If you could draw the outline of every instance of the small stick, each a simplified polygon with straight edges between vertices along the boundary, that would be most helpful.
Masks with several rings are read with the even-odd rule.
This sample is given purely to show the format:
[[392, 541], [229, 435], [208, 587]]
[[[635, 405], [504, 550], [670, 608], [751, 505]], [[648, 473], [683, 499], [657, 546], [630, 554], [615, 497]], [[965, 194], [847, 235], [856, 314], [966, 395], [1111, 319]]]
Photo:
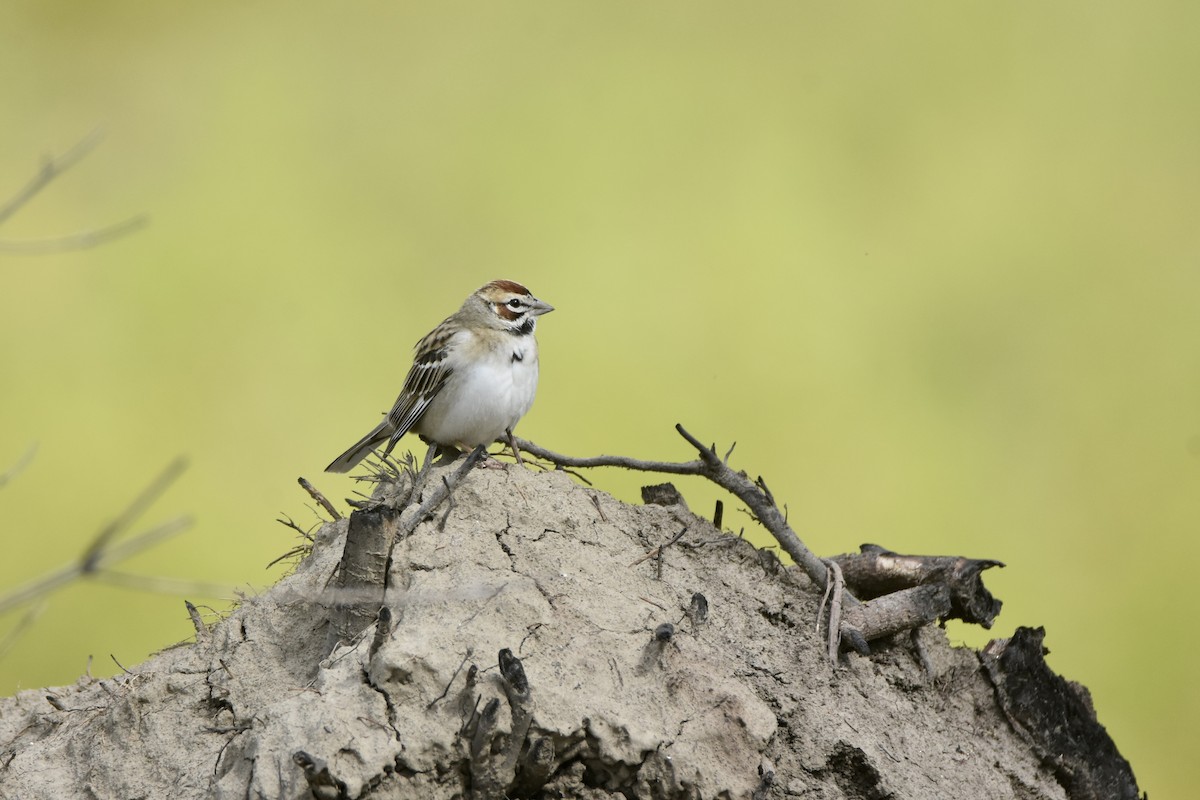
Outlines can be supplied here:
[[57, 158], [45, 157], [41, 168], [25, 186], [0, 209], [0, 224], [2, 224], [17, 211], [26, 204], [52, 181], [84, 158], [99, 142], [103, 137], [103, 130], [95, 129], [75, 145]]
[[[27, 204], [53, 181], [85, 157], [103, 138], [103, 130], [97, 129], [57, 158], [46, 157], [40, 170], [12, 197], [0, 209], [0, 226]], [[15, 253], [35, 253], [86, 248], [135, 230], [145, 224], [146, 216], [140, 215], [119, 223], [95, 230], [55, 238], [21, 242], [0, 242], [0, 251]]]
[[840, 644], [841, 630], [842, 599], [844, 590], [844, 581], [841, 569], [837, 562], [832, 560], [826, 560], [832, 575], [832, 597], [829, 616], [828, 655], [830, 661], [836, 668]]
[[331, 517], [335, 521], [343, 518], [326, 497], [318, 490], [304, 477], [299, 477], [298, 483]]
[[277, 518], [276, 521], [283, 525], [292, 529], [299, 533], [311, 542], [313, 540], [311, 535], [310, 535], [304, 530], [293, 520], [286, 513], [283, 518]]
[[446, 508], [439, 522], [438, 527], [439, 532], [444, 532], [450, 514], [455, 507], [455, 503], [452, 488], [449, 483], [447, 476], [443, 475], [442, 480], [446, 490]]
[[180, 457], [169, 464], [134, 501], [129, 504], [124, 511], [98, 534], [80, 559], [82, 573], [93, 571], [97, 567], [105, 547], [116, 534], [128, 527], [180, 476], [187, 466], [186, 460]]
[[368, 657], [372, 659], [386, 642], [391, 635], [392, 616], [390, 608], [386, 605], [382, 605], [379, 609], [376, 624], [376, 630], [368, 651]]
[[108, 226], [50, 238], [15, 241], [0, 241], [0, 252], [22, 255], [38, 254], [87, 249], [120, 237], [144, 227], [148, 222], [148, 217], [142, 214]]
[[645, 552], [645, 554], [628, 565], [630, 567], [635, 566], [649, 559], [659, 557], [664, 549], [678, 542], [683, 535], [687, 532], [688, 528], [685, 525], [676, 535], [666, 542]]
[[429, 710], [440, 701], [445, 698], [454, 682], [473, 653], [473, 649], [468, 647], [461, 662], [454, 672], [441, 694], [426, 706], [426, 710]]
[[206, 625], [200, 615], [196, 606], [189, 601], [185, 600], [185, 606], [195, 630], [198, 642], [207, 639], [208, 635], [208, 630]]
[[516, 439], [511, 429], [506, 429], [505, 433], [507, 441], [514, 455], [517, 466], [523, 466], [524, 464], [521, 454], [520, 449], [516, 443]]
[[37, 450], [37, 444], [35, 441], [27, 450], [9, 469], [0, 475], [0, 488], [2, 488], [9, 482], [19, 475], [29, 464], [32, 460]]
[[98, 567], [104, 564], [117, 562], [137, 552], [147, 549], [161, 541], [187, 528], [192, 523], [189, 518], [183, 517], [169, 521], [133, 538], [98, 553], [89, 573], [84, 571], [84, 562], [73, 563], [52, 572], [0, 598], [0, 615], [12, 608], [48, 593], [84, 575], [96, 575]]
[[7, 632], [5, 636], [0, 640], [0, 660], [6, 655], [24, 632], [30, 628], [46, 607], [48, 603], [44, 600], [28, 610], [14, 628]]
[[598, 495], [592, 494], [591, 500], [597, 511], [602, 521], [607, 522], [609, 521], [604, 512], [599, 499]]

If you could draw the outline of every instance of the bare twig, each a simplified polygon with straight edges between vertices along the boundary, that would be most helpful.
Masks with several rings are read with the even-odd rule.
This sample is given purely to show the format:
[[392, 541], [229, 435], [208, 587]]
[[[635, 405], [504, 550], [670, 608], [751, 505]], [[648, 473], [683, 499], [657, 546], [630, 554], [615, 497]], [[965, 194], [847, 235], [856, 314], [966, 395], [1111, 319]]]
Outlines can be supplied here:
[[689, 529], [685, 526], [675, 535], [668, 541], [645, 552], [644, 555], [633, 561], [627, 566], [632, 567], [652, 558], [658, 557], [668, 547], [676, 543]]
[[[945, 618], [965, 603], [960, 600], [956, 604], [950, 587], [946, 583], [925, 584], [897, 591], [863, 605], [845, 585], [849, 580], [849, 569], [844, 583], [839, 566], [845, 566], [845, 557], [839, 557], [840, 565], [819, 558], [808, 549], [789, 525], [785, 508], [781, 510], [762, 476], [751, 480], [745, 472], [732, 470], [727, 463], [731, 450], [722, 459], [714, 445], [705, 445], [680, 425], [676, 425], [677, 432], [697, 451], [699, 459], [687, 462], [646, 461], [622, 456], [572, 457], [556, 453], [524, 440], [516, 440], [526, 453], [563, 467], [617, 467], [640, 471], [701, 476], [724, 488], [745, 503], [748, 510], [775, 538], [780, 546], [809, 577], [816, 586], [826, 590], [830, 596], [829, 657], [835, 664], [839, 650], [846, 647], [865, 654], [869, 652], [869, 641]], [[945, 572], [949, 564], [977, 584], [979, 572], [1000, 562], [956, 559], [918, 559], [927, 571], [935, 567]], [[885, 553], [889, 562], [899, 562], [899, 573], [912, 572], [911, 558]], [[984, 604], [985, 615], [976, 615], [981, 624], [987, 625], [999, 606], [998, 601]], [[986, 601], [992, 600], [985, 592], [975, 592]]]
[[307, 531], [303, 529], [289, 516], [285, 514], [282, 518], [277, 518], [277, 522], [299, 533], [299, 534], [310, 542], [313, 542], [313, 536]]
[[[527, 454], [550, 461], [561, 467], [587, 468], [592, 467], [617, 467], [639, 471], [702, 476], [728, 491], [742, 501], [751, 513], [775, 538], [781, 547], [818, 587], [829, 590], [832, 595], [830, 641], [834, 660], [841, 642], [847, 642], [857, 650], [863, 650], [872, 635], [885, 635], [891, 622], [884, 624], [876, 614], [867, 612], [855, 596], [845, 588], [832, 570], [804, 544], [789, 524], [762, 476], [752, 480], [745, 472], [732, 470], [726, 462], [733, 448], [722, 457], [718, 454], [714, 445], [705, 445], [680, 425], [676, 425], [677, 432], [697, 451], [699, 459], [687, 462], [648, 461], [620, 456], [572, 457], [553, 452], [527, 441], [518, 439], [517, 443]], [[911, 619], [921, 619], [921, 615], [910, 615]]]
[[818, 609], [814, 626], [814, 635], [820, 636], [820, 631], [821, 623], [826, 614], [826, 610], [833, 587], [833, 580], [827, 581], [823, 591], [821, 599], [818, 605]]
[[192, 523], [189, 517], [179, 517], [157, 526], [144, 533], [101, 552], [89, 568], [85, 569], [85, 563], [80, 561], [58, 569], [0, 598], [0, 614], [6, 613], [13, 608], [44, 595], [84, 575], [92, 574], [102, 566], [120, 561], [146, 549], [186, 529]]
[[0, 224], [2, 224], [30, 201], [54, 179], [83, 159], [103, 138], [103, 130], [97, 129], [90, 133], [81, 141], [57, 158], [46, 158], [37, 174], [0, 209]]
[[825, 560], [832, 575], [832, 597], [829, 614], [828, 633], [828, 655], [830, 662], [836, 666], [840, 647], [842, 603], [841, 599], [844, 595], [844, 580], [841, 568], [835, 560]]
[[65, 235], [40, 239], [13, 241], [0, 240], [0, 252], [16, 255], [35, 255], [48, 253], [88, 249], [124, 236], [146, 226], [149, 220], [147, 215], [139, 215], [102, 228], [87, 230]]
[[462, 660], [452, 675], [449, 681], [441, 694], [426, 706], [427, 711], [447, 696], [452, 685], [473, 653], [473, 648], [467, 647]]
[[[0, 597], [0, 614], [46, 594], [82, 576], [96, 575], [102, 568], [118, 562], [146, 549], [187, 528], [192, 523], [189, 517], [179, 517], [156, 526], [144, 533], [114, 545], [109, 546], [114, 536], [131, 526], [146, 509], [182, 472], [186, 465], [184, 459], [177, 459], [153, 480], [150, 485], [111, 522], [100, 531], [77, 561], [52, 572]], [[111, 579], [120, 573], [106, 573], [105, 577]]]
[[269, 562], [265, 567], [269, 569], [279, 563], [293, 557], [304, 556], [312, 550], [312, 544], [303, 544], [295, 547]]
[[3, 473], [0, 473], [0, 488], [2, 488], [24, 470], [32, 460], [37, 450], [37, 444], [35, 441], [27, 450], [11, 467]]
[[[41, 169], [12, 197], [0, 207], [0, 226], [30, 202], [56, 178], [60, 176], [90, 153], [103, 137], [103, 132], [98, 128], [57, 158], [49, 157], [44, 159]], [[59, 237], [18, 242], [0, 242], [0, 252], [31, 254], [87, 248], [117, 238], [145, 225], [147, 220], [143, 214], [121, 222], [100, 228]]]
[[89, 577], [110, 584], [143, 591], [169, 595], [198, 595], [216, 598], [230, 596], [231, 586], [158, 576], [146, 576], [105, 569], [96, 569], [89, 573]]
[[335, 521], [342, 518], [340, 514], [323, 494], [318, 490], [304, 477], [299, 477], [298, 482], [300, 485], [331, 517]]
[[208, 629], [195, 605], [189, 601], [185, 600], [185, 606], [196, 633], [196, 637], [198, 642], [202, 641], [208, 638]]
[[[730, 492], [744, 502], [754, 516], [777, 540], [784, 551], [788, 553], [816, 585], [823, 588], [827, 582], [827, 570], [822, 560], [810, 551], [791, 528], [767, 491], [763, 480], [751, 481], [744, 472], [736, 472], [727, 465], [711, 446], [706, 446], [677, 423], [676, 431], [695, 448], [700, 456], [698, 460], [687, 462], [648, 461], [621, 456], [601, 456], [586, 458], [577, 458], [555, 453], [523, 439], [517, 439], [518, 445], [526, 452], [562, 466], [580, 468], [609, 466], [641, 471], [703, 476]], [[859, 602], [846, 592], [845, 602], [852, 605]]]
[[[485, 454], [484, 446], [478, 446], [466, 457], [464, 461], [453, 474], [434, 487], [415, 512], [401, 523], [398, 538], [403, 538], [411, 533], [419, 524], [430, 517], [439, 505], [448, 498], [451, 492], [471, 470]], [[428, 472], [428, 463], [422, 472]]]
[[167, 466], [151, 483], [125, 510], [96, 536], [85, 552], [81, 560], [82, 571], [87, 572], [96, 567], [100, 556], [111, 539], [122, 530], [127, 528], [180, 476], [187, 466], [186, 460], [180, 457]]
[[2, 660], [12, 648], [16, 642], [32, 625], [45, 609], [46, 603], [44, 601], [33, 606], [24, 614], [19, 622], [0, 641], [0, 660]]
[[516, 442], [522, 451], [551, 462], [560, 467], [575, 468], [616, 467], [638, 471], [657, 472], [671, 474], [704, 475], [704, 465], [700, 460], [685, 463], [640, 460], [628, 457], [603, 455], [592, 457], [578, 458], [556, 453], [527, 440], [516, 436]]

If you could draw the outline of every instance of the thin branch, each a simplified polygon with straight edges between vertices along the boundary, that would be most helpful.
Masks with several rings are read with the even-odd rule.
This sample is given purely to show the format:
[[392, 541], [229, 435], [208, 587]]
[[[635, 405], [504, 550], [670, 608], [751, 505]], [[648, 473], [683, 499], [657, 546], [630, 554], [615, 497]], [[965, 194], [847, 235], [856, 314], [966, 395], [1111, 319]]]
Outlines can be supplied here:
[[2, 488], [21, 473], [32, 461], [37, 450], [38, 445], [35, 441], [20, 458], [6, 471], [0, 474], [0, 488]]
[[[148, 221], [147, 215], [138, 215], [117, 223], [98, 228], [61, 236], [21, 241], [0, 241], [0, 253], [29, 255], [85, 249], [107, 242], [130, 233], [146, 225]], [[58, 157], [46, 157], [37, 173], [12, 197], [0, 207], [0, 226], [6, 222], [30, 202], [55, 179], [77, 164], [95, 148], [104, 136], [102, 130], [96, 129], [77, 144]]]
[[101, 552], [89, 566], [82, 560], [51, 572], [0, 598], [0, 616], [14, 608], [48, 593], [82, 576], [90, 574], [110, 563], [116, 563], [143, 550], [148, 549], [159, 542], [180, 532], [191, 525], [190, 517], [180, 517], [157, 526], [142, 534]]
[[47, 607], [44, 601], [31, 607], [20, 620], [0, 641], [0, 660], [2, 660], [12, 648], [20, 637], [27, 631]]
[[150, 220], [147, 215], [141, 214], [107, 226], [49, 238], [11, 241], [0, 240], [0, 253], [16, 255], [36, 255], [57, 252], [83, 250], [103, 244], [131, 233], [146, 226]]
[[95, 579], [106, 583], [153, 593], [172, 595], [199, 595], [207, 597], [228, 597], [232, 592], [231, 587], [223, 585], [157, 576], [145, 576], [105, 569], [97, 569], [89, 575]]
[[284, 514], [283, 518], [277, 518], [276, 521], [285, 526], [299, 533], [304, 538], [310, 542], [313, 542], [313, 537], [310, 532], [303, 529], [293, 520], [288, 515]]
[[836, 667], [840, 648], [841, 628], [841, 616], [842, 606], [841, 599], [844, 595], [844, 580], [841, 568], [835, 560], [825, 560], [832, 575], [832, 601], [830, 605], [828, 629], [828, 656], [831, 663]]
[[657, 461], [646, 461], [623, 456], [602, 455], [593, 457], [577, 458], [553, 452], [527, 440], [518, 437], [514, 440], [523, 451], [551, 462], [560, 467], [579, 468], [616, 467], [639, 471], [657, 472], [670, 474], [705, 475], [705, 465], [700, 461], [695, 461], [682, 463]]
[[197, 607], [189, 601], [185, 600], [185, 606], [195, 630], [197, 642], [201, 642], [209, 637], [209, 632], [207, 626], [203, 620]]
[[674, 544], [687, 532], [688, 528], [685, 526], [679, 532], [666, 542], [647, 551], [640, 557], [629, 564], [628, 567], [632, 567], [642, 563], [647, 560], [660, 556], [665, 549]]
[[[451, 492], [480, 460], [485, 455], [485, 449], [481, 446], [477, 446], [467, 457], [454, 473], [433, 488], [414, 514], [401, 522], [397, 540], [408, 536], [421, 522], [430, 517], [439, 505], [448, 498]], [[428, 458], [422, 472], [428, 472]]]
[[318, 490], [304, 477], [299, 477], [298, 482], [300, 485], [331, 517], [335, 521], [341, 519], [341, 515], [324, 495]]
[[5, 204], [0, 209], [0, 226], [19, 210], [26, 205], [41, 191], [57, 177], [61, 175], [80, 161], [94, 149], [103, 138], [104, 134], [102, 129], [97, 128], [86, 136], [81, 141], [57, 158], [45, 157], [41, 168], [34, 177]]
[[180, 476], [187, 466], [186, 459], [179, 457], [169, 464], [151, 483], [124, 511], [97, 535], [84, 553], [81, 560], [82, 570], [86, 572], [96, 567], [100, 556], [111, 539], [119, 532], [131, 526], [136, 519]]
[[[753, 483], [745, 473], [731, 469], [717, 453], [714, 446], [705, 446], [678, 423], [676, 431], [695, 448], [700, 456], [699, 460], [687, 462], [648, 461], [621, 456], [603, 456], [579, 458], [559, 454], [522, 439], [516, 440], [520, 447], [527, 452], [561, 466], [581, 468], [609, 466], [641, 471], [702, 476], [722, 487], [743, 501], [754, 516], [776, 538], [783, 550], [787, 552], [817, 586], [825, 588], [828, 571], [822, 561], [804, 545], [773, 501], [761, 478]], [[852, 604], [859, 602], [846, 592], [845, 603]]]

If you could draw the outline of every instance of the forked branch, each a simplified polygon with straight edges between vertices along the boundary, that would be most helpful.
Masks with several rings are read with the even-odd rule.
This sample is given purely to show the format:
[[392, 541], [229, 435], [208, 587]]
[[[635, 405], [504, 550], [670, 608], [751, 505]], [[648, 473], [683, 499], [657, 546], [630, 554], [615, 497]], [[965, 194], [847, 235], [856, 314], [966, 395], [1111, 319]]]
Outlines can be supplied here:
[[[808, 548], [790, 526], [770, 495], [761, 479], [754, 481], [743, 471], [736, 471], [728, 466], [727, 459], [732, 447], [724, 458], [718, 455], [714, 445], [706, 446], [678, 423], [676, 431], [698, 451], [699, 459], [687, 462], [648, 461], [622, 456], [601, 456], [578, 458], [556, 453], [523, 439], [517, 439], [518, 446], [525, 452], [565, 468], [618, 467], [637, 471], [702, 476], [738, 497], [777, 540], [780, 546], [805, 572], [818, 587], [825, 588], [828, 578], [828, 569], [823, 561]], [[843, 601], [854, 606], [858, 602], [851, 594], [844, 592]]]
[[[85, 249], [125, 235], [144, 226], [147, 221], [146, 215], [138, 215], [119, 222], [98, 228], [50, 238], [20, 241], [0, 240], [0, 252], [15, 254], [37, 254]], [[27, 205], [52, 182], [88, 155], [102, 138], [102, 131], [96, 130], [70, 149], [57, 157], [46, 157], [37, 173], [13, 196], [0, 204], [0, 225], [4, 224], [22, 208]]]
[[[869, 596], [884, 595], [868, 604], [860, 602], [850, 590], [843, 587], [839, 572], [845, 568], [857, 575], [859, 564], [842, 557], [828, 561], [818, 558], [794, 532], [761, 476], [752, 480], [745, 472], [732, 469], [727, 463], [733, 448], [720, 457], [714, 445], [706, 445], [677, 423], [676, 430], [698, 453], [697, 460], [685, 462], [648, 461], [621, 456], [571, 457], [548, 450], [526, 440], [517, 440], [518, 446], [528, 454], [548, 461], [562, 468], [618, 467], [637, 471], [702, 476], [738, 497], [815, 584], [834, 596], [829, 615], [830, 659], [835, 660], [839, 647], [868, 652], [867, 642], [955, 615], [988, 626], [1000, 606], [984, 590], [978, 576], [982, 570], [999, 563], [991, 561], [903, 556], [883, 551], [897, 565], [917, 574], [917, 578]], [[959, 608], [983, 609], [979, 613], [963, 614]], [[956, 590], [956, 583], [966, 585], [970, 591]], [[846, 583], [853, 584], [848, 573]]]

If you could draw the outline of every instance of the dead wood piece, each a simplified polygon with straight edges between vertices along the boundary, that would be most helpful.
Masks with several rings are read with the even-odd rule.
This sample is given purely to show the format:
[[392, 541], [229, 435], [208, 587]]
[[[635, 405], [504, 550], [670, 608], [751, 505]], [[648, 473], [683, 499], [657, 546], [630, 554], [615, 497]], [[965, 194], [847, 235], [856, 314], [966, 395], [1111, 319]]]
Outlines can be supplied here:
[[532, 737], [526, 757], [522, 761], [520, 773], [517, 777], [512, 794], [518, 797], [532, 796], [544, 787], [556, 769], [557, 763], [555, 749], [551, 739], [544, 737]]
[[903, 555], [872, 544], [863, 544], [859, 553], [837, 556], [832, 559], [841, 567], [848, 587], [859, 599], [871, 599], [912, 587], [934, 583], [945, 584], [950, 592], [951, 606], [945, 618], [956, 619], [990, 628], [1001, 608], [1002, 602], [991, 595], [982, 582], [982, 571], [1005, 564], [996, 560], [974, 559], [958, 556], [931, 556]]
[[369, 658], [374, 658], [391, 636], [392, 616], [391, 609], [385, 605], [379, 608], [376, 623], [376, 630], [369, 649]]
[[[832, 594], [834, 600], [830, 605], [828, 624], [828, 657], [831, 663], [836, 666], [841, 646], [842, 600], [844, 593], [845, 582], [839, 565], [834, 561], [830, 560], [828, 564], [831, 575], [831, 579], [827, 586], [821, 603], [823, 608], [826, 598]], [[820, 615], [819, 611], [818, 616], [818, 625]]]
[[388, 587], [387, 575], [391, 559], [391, 551], [397, 541], [411, 534], [419, 524], [431, 518], [439, 506], [449, 498], [453, 490], [473, 468], [486, 451], [479, 445], [450, 476], [444, 476], [427, 491], [423, 502], [416, 503], [431, 472], [429, 457], [420, 473], [415, 476], [411, 490], [402, 492], [400, 496], [401, 509], [388, 502], [378, 502], [351, 513], [346, 541], [338, 571], [336, 587], [332, 594], [329, 635], [326, 652], [332, 652], [339, 642], [350, 641], [375, 620], [381, 605], [386, 603]]
[[195, 630], [197, 642], [204, 642], [208, 640], [209, 636], [209, 632], [196, 606], [189, 601], [185, 600], [185, 606]]
[[1012, 727], [1053, 771], [1070, 800], [1138, 800], [1138, 788], [1128, 761], [1122, 757], [1105, 729], [1097, 720], [1086, 689], [1055, 674], [1044, 661], [1044, 628], [1019, 627], [1010, 639], [993, 639], [980, 654], [980, 660], [994, 687], [999, 704]]
[[330, 616], [331, 624], [326, 652], [331, 652], [338, 642], [350, 640], [375, 620], [384, 599], [386, 570], [390, 546], [399, 529], [401, 511], [385, 505], [354, 511], [350, 517], [347, 535], [335, 585]]
[[301, 750], [295, 752], [292, 757], [294, 763], [302, 769], [310, 791], [315, 800], [337, 800], [347, 797], [345, 785], [331, 774], [327, 764], [324, 760], [312, 756], [305, 751]]
[[[866, 640], [870, 641], [923, 626], [944, 617], [951, 610], [950, 591], [945, 585], [935, 583], [891, 593], [855, 607], [848, 607], [843, 610], [842, 630], [844, 635], [847, 626], [859, 632]], [[845, 643], [857, 649], [856, 643], [852, 641]]]
[[643, 486], [641, 489], [642, 503], [664, 506], [683, 505], [686, 509], [686, 504], [682, 495], [674, 485], [668, 482], [660, 484]]
[[695, 592], [691, 597], [687, 612], [687, 616], [691, 624], [693, 633], [702, 625], [707, 622], [709, 614], [709, 604], [705, 595], [699, 592]]
[[[515, 656], [509, 648], [499, 651], [498, 659], [504, 692], [511, 712], [511, 732], [505, 736], [497, 731], [500, 701], [497, 697], [488, 702], [479, 716], [470, 746], [471, 796], [482, 799], [508, 797], [508, 790], [517, 782], [518, 760], [522, 754], [532, 721], [533, 707], [531, 688], [520, 659]], [[544, 769], [541, 762], [547, 758], [542, 748], [529, 748], [527, 759], [520, 765], [523, 779], [527, 782]], [[535, 763], [528, 763], [535, 754], [537, 758]], [[553, 761], [552, 747], [548, 760]]]

